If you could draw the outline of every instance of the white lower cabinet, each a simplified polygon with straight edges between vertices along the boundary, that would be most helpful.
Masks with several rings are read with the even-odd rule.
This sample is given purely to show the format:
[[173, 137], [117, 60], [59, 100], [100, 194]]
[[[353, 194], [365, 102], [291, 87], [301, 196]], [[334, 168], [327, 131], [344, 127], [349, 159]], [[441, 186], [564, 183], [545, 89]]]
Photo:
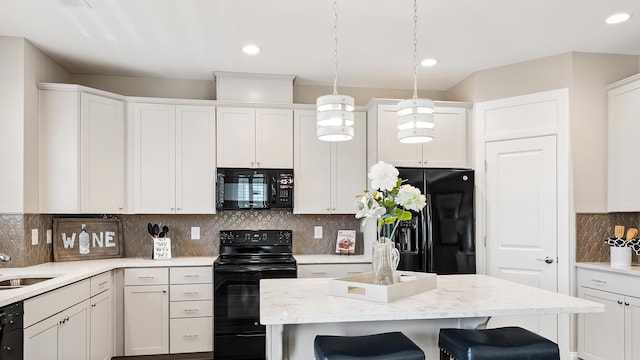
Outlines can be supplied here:
[[124, 304], [124, 350], [125, 356], [140, 355], [167, 354], [169, 350], [169, 316], [168, 272], [168, 268], [136, 268], [134, 269], [125, 269]]
[[298, 278], [332, 278], [348, 276], [371, 271], [371, 263], [342, 263], [338, 264], [299, 264], [297, 267]]
[[108, 360], [112, 358], [114, 354], [114, 318], [113, 287], [112, 272], [106, 272], [106, 273], [92, 277], [91, 282], [90, 315], [90, 360]]
[[587, 269], [578, 269], [579, 297], [605, 305], [605, 312], [599, 313], [579, 314], [578, 319], [578, 354], [581, 359], [588, 360], [608, 360], [612, 359], [625, 360], [633, 360], [640, 359], [640, 342], [636, 340], [640, 337], [640, 280], [637, 276], [618, 274]]
[[90, 354], [90, 343], [89, 339], [90, 329], [90, 280], [85, 280], [24, 301], [25, 314], [24, 321], [24, 360], [56, 359], [65, 360], [81, 360], [88, 359]]
[[126, 356], [138, 355], [169, 354], [197, 352], [209, 352], [213, 350], [213, 307], [212, 268], [208, 266], [200, 267], [150, 268], [125, 269], [124, 312], [124, 339]]

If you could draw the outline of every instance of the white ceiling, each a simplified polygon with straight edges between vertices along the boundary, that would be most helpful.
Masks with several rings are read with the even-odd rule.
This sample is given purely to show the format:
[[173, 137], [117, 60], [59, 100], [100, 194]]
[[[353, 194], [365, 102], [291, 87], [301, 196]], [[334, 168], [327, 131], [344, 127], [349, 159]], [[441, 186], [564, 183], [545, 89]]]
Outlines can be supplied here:
[[[0, 35], [25, 37], [72, 73], [141, 76], [213, 80], [213, 71], [221, 71], [296, 75], [296, 84], [331, 85], [333, 78], [333, 6], [331, 0], [87, 0], [92, 8], [69, 7], [61, 4], [73, 0], [0, 0]], [[436, 67], [418, 69], [418, 87], [423, 90], [446, 90], [476, 71], [572, 51], [611, 53], [640, 55], [640, 0], [418, 0], [418, 58], [434, 57], [440, 61]], [[413, 0], [338, 0], [338, 86], [404, 89], [413, 88]], [[620, 11], [633, 13], [629, 22], [613, 26], [603, 23], [607, 16]], [[259, 55], [249, 56], [241, 53], [241, 46], [252, 42], [263, 49]]]

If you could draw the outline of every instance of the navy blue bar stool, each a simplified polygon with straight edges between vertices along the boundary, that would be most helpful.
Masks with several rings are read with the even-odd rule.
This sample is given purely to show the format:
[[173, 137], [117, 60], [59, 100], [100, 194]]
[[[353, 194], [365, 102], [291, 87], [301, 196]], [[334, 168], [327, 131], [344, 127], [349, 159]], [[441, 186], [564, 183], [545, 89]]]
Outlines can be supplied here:
[[425, 360], [425, 353], [412, 341], [400, 332], [390, 332], [378, 334], [362, 336], [342, 336], [320, 335], [316, 336], [314, 342], [314, 350], [316, 360], [353, 360], [358, 359], [381, 360]]
[[471, 329], [441, 329], [439, 335], [439, 345], [441, 352], [441, 360], [453, 359], [458, 360], [560, 360], [559, 351], [557, 344], [541, 336], [520, 327], [504, 327], [500, 328], [479, 330]]

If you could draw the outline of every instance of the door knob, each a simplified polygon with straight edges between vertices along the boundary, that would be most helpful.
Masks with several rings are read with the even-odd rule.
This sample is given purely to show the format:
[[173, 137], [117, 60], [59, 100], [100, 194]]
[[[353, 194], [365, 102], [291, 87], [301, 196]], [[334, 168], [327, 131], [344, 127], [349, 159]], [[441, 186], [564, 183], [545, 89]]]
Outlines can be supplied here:
[[553, 258], [552, 258], [548, 256], [543, 259], [535, 259], [538, 261], [543, 261], [548, 264], [550, 264], [554, 262]]

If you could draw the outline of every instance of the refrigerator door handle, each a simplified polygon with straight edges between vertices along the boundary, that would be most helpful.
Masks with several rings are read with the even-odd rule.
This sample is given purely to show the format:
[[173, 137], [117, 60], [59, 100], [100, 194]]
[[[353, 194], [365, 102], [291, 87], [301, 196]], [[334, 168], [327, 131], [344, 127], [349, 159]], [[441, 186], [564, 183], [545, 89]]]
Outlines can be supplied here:
[[427, 245], [426, 251], [428, 258], [427, 268], [427, 272], [435, 272], [434, 256], [433, 245], [433, 231], [432, 227], [433, 223], [432, 218], [432, 203], [431, 194], [426, 193], [426, 209], [425, 207], [426, 224]]

